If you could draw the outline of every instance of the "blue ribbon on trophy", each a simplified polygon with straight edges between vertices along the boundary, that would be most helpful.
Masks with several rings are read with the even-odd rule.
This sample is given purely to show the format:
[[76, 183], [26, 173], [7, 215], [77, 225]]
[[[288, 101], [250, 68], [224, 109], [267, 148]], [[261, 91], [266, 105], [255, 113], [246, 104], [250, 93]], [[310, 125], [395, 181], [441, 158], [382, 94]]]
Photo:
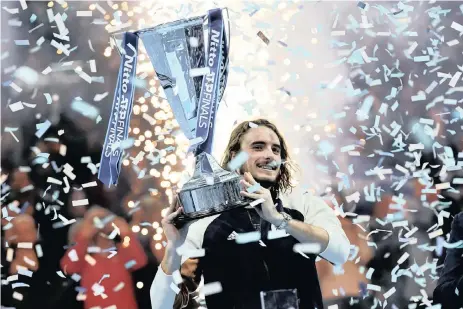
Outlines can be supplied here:
[[[227, 9], [212, 9], [204, 16], [171, 22], [131, 33], [124, 33], [123, 48], [124, 54], [120, 69], [110, 122], [106, 136], [98, 178], [107, 185], [117, 184], [123, 150], [119, 142], [126, 138], [131, 114], [127, 110], [122, 118], [121, 100], [128, 98], [130, 102], [123, 107], [131, 108], [133, 97], [133, 82], [135, 67], [131, 70], [126, 69], [129, 64], [136, 65], [136, 58], [127, 58], [136, 54], [137, 47], [136, 39], [139, 38], [143, 41], [145, 48], [176, 119], [181, 129], [190, 142], [189, 151], [193, 151], [196, 157], [195, 173], [183, 187], [179, 194], [179, 200], [184, 209], [186, 220], [198, 218], [249, 204], [249, 201], [240, 195], [239, 175], [234, 172], [223, 170], [211, 155], [213, 140], [215, 119], [219, 104], [225, 89], [228, 73], [228, 54], [230, 44], [228, 14]], [[125, 119], [122, 131], [122, 124], [121, 119]]]
[[122, 160], [123, 150], [121, 146], [121, 142], [127, 139], [131, 113], [132, 111], [133, 98], [135, 91], [134, 81], [136, 70], [138, 51], [138, 39], [135, 33], [125, 32], [123, 39], [122, 60], [120, 66], [110, 117], [100, 162], [100, 166], [98, 175], [98, 179], [108, 186], [116, 185], [120, 171]]

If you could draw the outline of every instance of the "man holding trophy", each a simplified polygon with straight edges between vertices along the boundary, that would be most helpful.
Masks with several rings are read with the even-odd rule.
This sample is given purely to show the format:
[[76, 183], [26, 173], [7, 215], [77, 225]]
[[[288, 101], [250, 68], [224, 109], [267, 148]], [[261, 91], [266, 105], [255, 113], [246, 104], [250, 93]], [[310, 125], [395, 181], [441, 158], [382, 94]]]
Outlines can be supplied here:
[[[264, 119], [240, 123], [232, 132], [221, 167], [210, 154], [213, 138], [215, 115], [226, 85], [228, 69], [229, 32], [226, 9], [212, 9], [207, 16], [172, 22], [132, 33], [126, 33], [123, 42], [126, 53], [121, 64], [113, 109], [119, 108], [119, 96], [124, 101], [124, 89], [131, 89], [131, 78], [125, 78], [127, 58], [137, 48], [134, 36], [142, 39], [177, 121], [191, 143], [190, 149], [196, 156], [195, 173], [175, 198], [162, 222], [163, 229], [168, 241], [163, 259], [150, 290], [152, 309], [171, 309], [180, 290], [178, 286], [182, 281], [179, 271], [181, 265], [189, 258], [199, 258], [197, 275], [203, 275], [206, 304], [209, 309], [246, 308], [324, 308], [315, 265], [317, 255], [333, 263], [342, 264], [347, 260], [350, 244], [334, 212], [320, 198], [304, 194], [289, 194], [292, 189], [292, 165], [284, 138], [272, 123]], [[120, 128], [109, 127], [104, 149], [112, 150], [102, 154], [99, 179], [107, 185], [116, 184], [120, 166], [120, 141], [127, 137], [131, 100], [122, 118], [127, 122]], [[123, 112], [115, 110], [114, 118]]]

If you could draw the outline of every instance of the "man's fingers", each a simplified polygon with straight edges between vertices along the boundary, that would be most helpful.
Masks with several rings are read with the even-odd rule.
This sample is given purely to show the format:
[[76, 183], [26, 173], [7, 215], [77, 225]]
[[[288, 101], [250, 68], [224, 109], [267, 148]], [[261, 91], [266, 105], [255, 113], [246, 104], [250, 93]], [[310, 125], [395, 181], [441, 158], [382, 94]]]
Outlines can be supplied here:
[[166, 217], [171, 214], [174, 213], [178, 204], [178, 196], [176, 193], [173, 197], [172, 203], [170, 205], [167, 212], [166, 213]]
[[176, 217], [182, 212], [183, 208], [181, 207], [180, 207], [172, 213], [168, 215], [167, 214], [165, 218], [168, 223], [171, 223], [174, 218]]

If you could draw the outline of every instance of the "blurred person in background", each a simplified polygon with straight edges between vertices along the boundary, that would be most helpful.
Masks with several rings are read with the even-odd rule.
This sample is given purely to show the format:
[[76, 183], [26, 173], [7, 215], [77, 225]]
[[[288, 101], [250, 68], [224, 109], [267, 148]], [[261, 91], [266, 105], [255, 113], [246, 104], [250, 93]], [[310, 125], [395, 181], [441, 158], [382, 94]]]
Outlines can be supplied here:
[[[342, 227], [350, 242], [351, 246], [350, 254], [347, 262], [342, 265], [338, 265], [334, 266], [326, 260], [320, 259], [316, 264], [325, 307], [333, 305], [337, 305], [339, 309], [352, 308], [370, 308], [372, 303], [371, 297], [366, 298], [366, 285], [371, 282], [366, 278], [366, 271], [365, 267], [373, 255], [373, 250], [367, 245], [367, 233], [353, 223], [349, 216], [340, 219]], [[335, 205], [341, 207], [346, 207], [347, 203], [343, 194], [334, 189], [334, 193], [324, 199], [333, 209]]]
[[61, 260], [61, 268], [66, 275], [80, 274], [81, 291], [85, 294], [84, 307], [87, 308], [115, 306], [119, 308], [138, 308], [135, 296], [134, 288], [130, 272], [141, 268], [147, 264], [147, 258], [136, 236], [130, 229], [128, 224], [123, 218], [113, 215], [110, 211], [94, 205], [85, 214], [84, 218], [73, 226], [69, 236], [69, 242], [70, 246]]
[[132, 272], [132, 277], [136, 287], [135, 292], [139, 308], [149, 308], [151, 305], [150, 301], [149, 290], [152, 280], [156, 273], [164, 253], [163, 236], [161, 225], [162, 217], [161, 215], [163, 207], [160, 205], [165, 205], [163, 196], [151, 196], [151, 194], [145, 194], [141, 196], [130, 192], [124, 199], [122, 203], [122, 207], [124, 211], [125, 216], [128, 220], [130, 228], [136, 235], [140, 242], [143, 249], [147, 256], [148, 260], [145, 266]]
[[[5, 231], [6, 238], [12, 243], [25, 237], [31, 243], [33, 249], [25, 248], [14, 248], [15, 252], [12, 262], [8, 267], [11, 273], [15, 273], [18, 265], [28, 261], [37, 268], [31, 277], [20, 274], [18, 280], [28, 285], [9, 292], [4, 289], [2, 304], [6, 304], [6, 299], [10, 299], [14, 306], [18, 308], [29, 308], [40, 299], [46, 308], [52, 308], [65, 306], [71, 308], [79, 306], [74, 297], [66, 297], [72, 292], [72, 282], [62, 278], [56, 274], [60, 267], [59, 262], [65, 251], [68, 231], [72, 218], [82, 216], [86, 206], [72, 207], [72, 200], [76, 199], [87, 198], [92, 202], [96, 194], [92, 194], [93, 188], [75, 190], [73, 186], [82, 187], [72, 179], [68, 177], [69, 186], [66, 186], [64, 168], [64, 164], [69, 164], [73, 169], [71, 174], [76, 175], [76, 180], [84, 183], [88, 181], [90, 172], [79, 167], [80, 159], [85, 153], [85, 140], [69, 118], [62, 115], [59, 121], [49, 127], [40, 139], [36, 135], [35, 121], [30, 125], [23, 126], [23, 149], [19, 158], [10, 158], [18, 163], [11, 163], [5, 184], [10, 186], [1, 192], [9, 192], [2, 201], [2, 208], [15, 213], [8, 216], [18, 216], [21, 220], [14, 219], [10, 221], [12, 228]], [[20, 299], [11, 299], [13, 291], [21, 294]], [[62, 182], [62, 186], [52, 182], [52, 178]], [[43, 294], [54, 295], [43, 301]], [[6, 244], [2, 242], [2, 247], [7, 251]], [[18, 234], [9, 237], [9, 233]], [[8, 223], [2, 219], [2, 224]], [[102, 201], [101, 197], [95, 200]], [[23, 237], [20, 233], [25, 233]]]

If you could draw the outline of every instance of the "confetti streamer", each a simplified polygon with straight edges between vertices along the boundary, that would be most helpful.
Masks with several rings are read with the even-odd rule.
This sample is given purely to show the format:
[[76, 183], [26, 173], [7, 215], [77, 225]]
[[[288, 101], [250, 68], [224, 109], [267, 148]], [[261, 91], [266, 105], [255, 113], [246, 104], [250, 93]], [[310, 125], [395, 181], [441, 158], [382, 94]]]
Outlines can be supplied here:
[[76, 16], [81, 17], [92, 17], [92, 11], [77, 11], [76, 14]]

